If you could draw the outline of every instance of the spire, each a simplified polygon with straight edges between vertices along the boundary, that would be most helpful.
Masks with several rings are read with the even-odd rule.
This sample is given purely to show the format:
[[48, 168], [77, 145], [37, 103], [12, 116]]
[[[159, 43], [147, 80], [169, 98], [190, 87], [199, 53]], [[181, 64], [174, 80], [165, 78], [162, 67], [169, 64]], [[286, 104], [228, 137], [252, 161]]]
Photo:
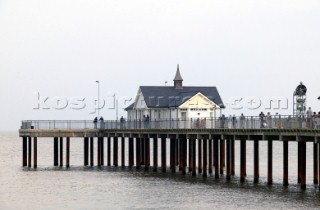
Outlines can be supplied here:
[[177, 66], [177, 69], [175, 77], [173, 81], [174, 81], [174, 85], [175, 89], [182, 89], [182, 82], [183, 80], [181, 76], [179, 68], [179, 63]]

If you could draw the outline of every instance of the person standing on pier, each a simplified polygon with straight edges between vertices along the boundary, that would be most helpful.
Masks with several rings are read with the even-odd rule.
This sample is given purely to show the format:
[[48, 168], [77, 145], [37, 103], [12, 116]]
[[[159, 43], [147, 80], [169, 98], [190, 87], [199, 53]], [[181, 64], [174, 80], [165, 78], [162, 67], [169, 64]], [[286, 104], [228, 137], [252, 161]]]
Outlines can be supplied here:
[[102, 116], [101, 116], [99, 120], [100, 122], [100, 129], [104, 129], [105, 127], [104, 120]]
[[245, 128], [245, 115], [244, 117], [243, 112], [240, 117], [240, 128], [243, 129]]
[[260, 128], [264, 128], [264, 118], [265, 116], [263, 112], [262, 111], [259, 115], [260, 119]]
[[93, 121], [94, 125], [94, 129], [97, 129], [97, 122], [98, 120], [96, 116]]
[[312, 113], [311, 107], [309, 107], [307, 112], [306, 115], [307, 115], [306, 126], [308, 128], [312, 128], [312, 117], [313, 111]]

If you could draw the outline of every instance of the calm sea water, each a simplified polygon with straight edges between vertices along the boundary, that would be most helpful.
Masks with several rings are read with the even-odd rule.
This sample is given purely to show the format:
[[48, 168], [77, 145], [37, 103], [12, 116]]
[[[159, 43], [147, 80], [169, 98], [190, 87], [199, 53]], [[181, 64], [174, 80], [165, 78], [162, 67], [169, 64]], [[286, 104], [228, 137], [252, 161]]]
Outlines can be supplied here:
[[252, 142], [247, 142], [247, 181], [241, 185], [239, 181], [239, 143], [236, 141], [236, 176], [229, 182], [222, 178], [216, 181], [213, 177], [203, 178], [199, 176], [195, 178], [188, 175], [155, 173], [150, 170], [149, 172], [132, 170], [125, 168], [106, 167], [98, 168], [83, 167], [83, 139], [71, 139], [71, 169], [53, 167], [53, 140], [48, 138], [38, 138], [38, 170], [21, 168], [22, 161], [21, 152], [22, 144], [17, 132], [1, 132], [0, 137], [0, 209], [128, 209], [300, 209], [304, 208], [311, 209], [320, 209], [320, 193], [317, 186], [312, 185], [313, 172], [312, 165], [312, 144], [307, 144], [307, 191], [301, 191], [300, 186], [296, 184], [297, 177], [296, 150], [296, 143], [289, 143], [289, 187], [282, 187], [282, 143], [274, 142], [273, 169], [274, 177], [274, 184], [270, 187], [266, 186], [267, 168], [267, 142], [260, 142], [260, 184], [253, 185], [253, 155], [252, 150], [253, 146]]

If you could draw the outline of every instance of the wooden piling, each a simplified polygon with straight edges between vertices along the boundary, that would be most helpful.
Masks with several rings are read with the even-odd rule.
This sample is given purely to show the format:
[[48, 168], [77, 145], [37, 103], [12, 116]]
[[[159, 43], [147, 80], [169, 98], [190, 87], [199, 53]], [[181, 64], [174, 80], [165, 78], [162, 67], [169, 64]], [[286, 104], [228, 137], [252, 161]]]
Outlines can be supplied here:
[[100, 150], [101, 151], [100, 154], [101, 158], [100, 156], [101, 161], [100, 159], [102, 167], [104, 164], [104, 137], [100, 137], [100, 145], [101, 143]]
[[187, 139], [181, 139], [182, 143], [182, 175], [186, 175], [186, 171], [187, 159]]
[[301, 166], [302, 159], [301, 152], [301, 142], [296, 143], [298, 144], [297, 148], [298, 150], [298, 154], [297, 158], [298, 156], [298, 162], [297, 160], [298, 164], [298, 168], [297, 166], [298, 172], [298, 178], [297, 182], [300, 183], [301, 183], [301, 169], [302, 171]]
[[60, 167], [64, 166], [63, 165], [63, 137], [60, 137]]
[[226, 141], [226, 178], [227, 180], [231, 180], [231, 143], [230, 141], [232, 140], [228, 139]]
[[145, 165], [145, 138], [140, 138], [141, 153], [141, 165]]
[[128, 154], [129, 152], [128, 156], [129, 158], [128, 163], [128, 167], [131, 168], [133, 167], [134, 161], [134, 138], [130, 137], [128, 139]]
[[94, 138], [92, 137], [90, 137], [90, 165], [91, 167], [94, 166]]
[[192, 139], [191, 142], [192, 140], [192, 176], [196, 176], [196, 139]]
[[176, 166], [179, 165], [179, 141], [177, 138], [175, 141], [175, 153], [176, 157], [175, 158], [176, 162]]
[[166, 138], [161, 138], [161, 164], [162, 172], [166, 172]]
[[100, 167], [101, 167], [101, 140], [99, 136], [97, 139], [97, 166]]
[[301, 161], [302, 159], [301, 164], [301, 189], [304, 190], [306, 189], [306, 142], [301, 142]]
[[220, 174], [223, 174], [224, 170], [225, 162], [225, 141], [224, 139], [220, 139]]
[[318, 148], [316, 143], [313, 143], [313, 169], [314, 175], [313, 182], [314, 184], [318, 184], [318, 155], [319, 151], [318, 153]]
[[240, 182], [244, 182], [245, 180], [245, 169], [246, 161], [245, 163], [246, 149], [246, 140], [240, 140]]
[[87, 166], [88, 164], [89, 147], [89, 139], [88, 137], [84, 137], [84, 166]]
[[192, 141], [189, 139], [187, 139], [188, 143], [188, 172], [191, 173], [192, 169]]
[[22, 137], [22, 165], [23, 167], [27, 166], [27, 137], [23, 136], [25, 137]]
[[254, 183], [258, 183], [259, 181], [259, 140], [254, 140]]
[[207, 158], [208, 160], [207, 153], [207, 143], [208, 145], [207, 139], [203, 139], [202, 142], [203, 140], [203, 177], [207, 177]]
[[66, 167], [69, 168], [70, 166], [70, 137], [66, 137]]
[[214, 139], [213, 141], [214, 145], [214, 160], [215, 174], [215, 178], [218, 179], [219, 177], [219, 141], [218, 139]]
[[288, 141], [283, 141], [283, 184], [284, 186], [288, 186]]
[[235, 174], [235, 140], [233, 139], [231, 139], [231, 175], [234, 176]]
[[148, 171], [150, 166], [150, 140], [149, 138], [145, 138], [144, 142], [145, 144], [145, 171]]
[[153, 138], [153, 156], [154, 154], [153, 159], [154, 162], [153, 163], [153, 171], [156, 172], [158, 167], [158, 138]]
[[179, 143], [178, 146], [179, 144], [179, 162], [178, 160], [179, 164], [179, 171], [182, 171], [182, 157], [183, 159], [182, 155], [183, 157], [182, 148], [182, 139], [177, 139]]
[[202, 172], [202, 140], [200, 139], [198, 139], [198, 173], [201, 174]]
[[271, 185], [272, 183], [272, 169], [273, 161], [272, 157], [273, 149], [273, 144], [272, 140], [268, 140], [268, 176], [267, 181], [268, 185]]
[[209, 146], [208, 144], [209, 150], [209, 167], [208, 165], [209, 170], [209, 174], [212, 174], [213, 172], [213, 152], [212, 139], [209, 139], [208, 142]]
[[111, 166], [111, 137], [108, 137], [107, 140], [107, 166]]
[[54, 166], [58, 166], [58, 137], [54, 137]]
[[123, 137], [121, 137], [121, 166], [124, 167], [125, 167], [125, 138]]
[[116, 168], [118, 165], [118, 137], [114, 137], [113, 140], [113, 150], [114, 148], [113, 155], [113, 164]]
[[138, 136], [136, 139], [136, 169], [139, 170], [141, 165], [141, 140]]
[[34, 145], [34, 168], [37, 168], [37, 137], [34, 137], [34, 143], [33, 141]]
[[32, 155], [32, 138], [30, 137], [28, 137], [28, 167], [31, 167]]

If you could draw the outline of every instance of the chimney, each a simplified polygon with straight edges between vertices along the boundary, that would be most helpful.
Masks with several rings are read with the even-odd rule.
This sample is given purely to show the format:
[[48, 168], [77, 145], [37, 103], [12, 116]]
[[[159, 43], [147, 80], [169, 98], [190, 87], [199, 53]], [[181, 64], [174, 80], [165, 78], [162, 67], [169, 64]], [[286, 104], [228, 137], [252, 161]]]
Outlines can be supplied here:
[[183, 88], [182, 85], [183, 80], [180, 73], [179, 68], [179, 63], [177, 66], [177, 69], [175, 77], [173, 81], [174, 81], [174, 85], [175, 89], [181, 89]]

